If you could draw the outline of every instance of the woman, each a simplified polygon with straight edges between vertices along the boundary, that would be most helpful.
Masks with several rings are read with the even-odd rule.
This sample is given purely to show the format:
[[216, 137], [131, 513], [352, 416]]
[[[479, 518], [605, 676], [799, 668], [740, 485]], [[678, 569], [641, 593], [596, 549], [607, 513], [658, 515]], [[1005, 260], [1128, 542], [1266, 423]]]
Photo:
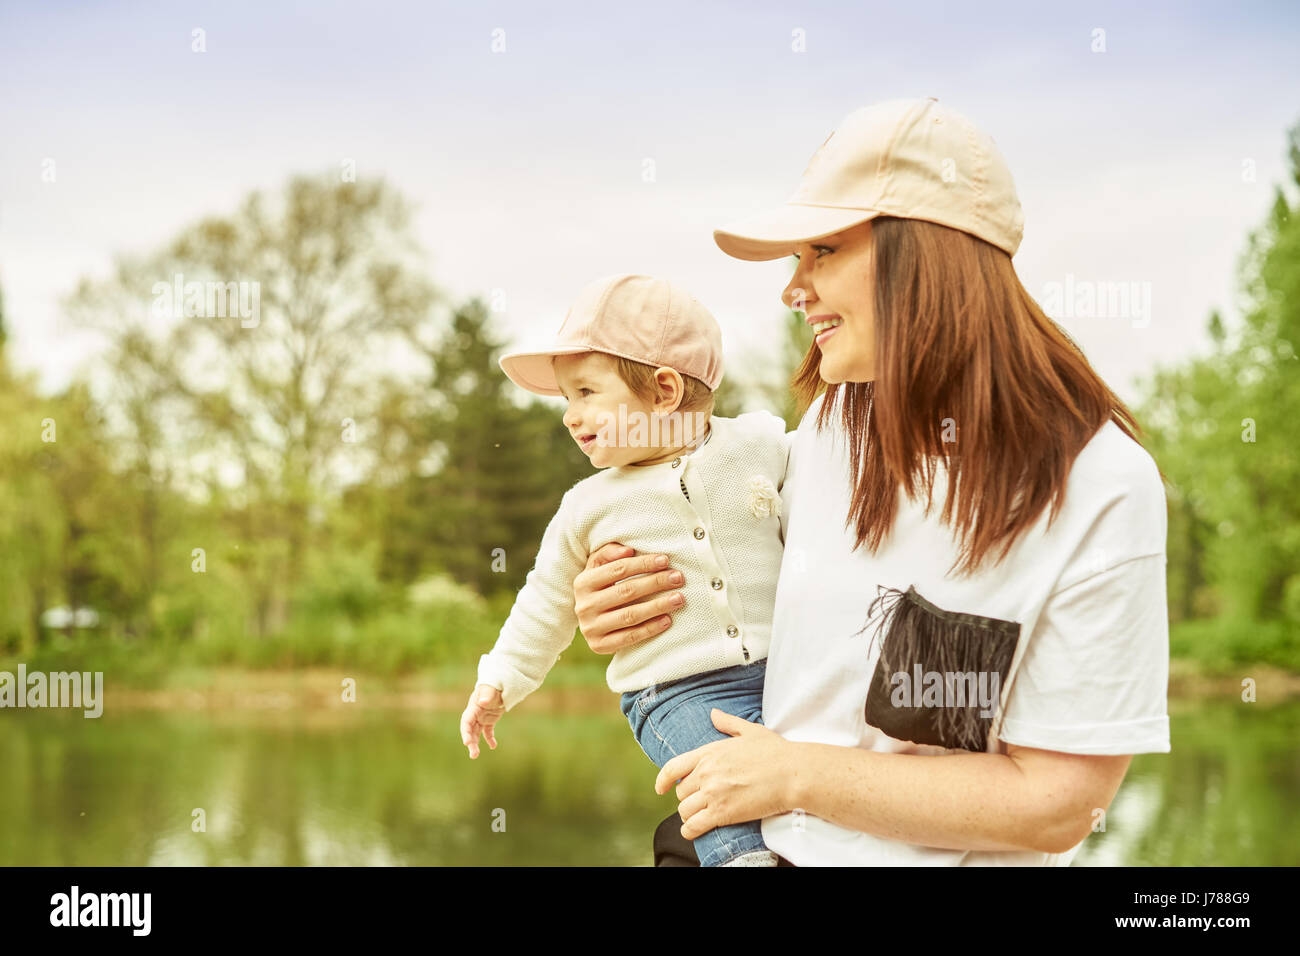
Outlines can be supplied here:
[[[760, 819], [766, 844], [794, 865], [953, 864], [1066, 865], [1103, 818], [1135, 752], [1168, 752], [1164, 491], [1158, 468], [1137, 442], [1132, 416], [1072, 343], [1023, 290], [1012, 265], [1024, 222], [1010, 174], [992, 139], [930, 98], [879, 104], [851, 113], [818, 150], [787, 205], [714, 233], [724, 252], [750, 261], [797, 254], [797, 271], [782, 295], [819, 333], [792, 385], [808, 407], [795, 436], [783, 497], [785, 544], [764, 696], [764, 726], [714, 711], [714, 724], [730, 737], [674, 758], [662, 768], [656, 789], [676, 788], [685, 840], [723, 824]], [[581, 633], [599, 654], [662, 633], [672, 609], [670, 570], [613, 542], [596, 553], [574, 584]]]

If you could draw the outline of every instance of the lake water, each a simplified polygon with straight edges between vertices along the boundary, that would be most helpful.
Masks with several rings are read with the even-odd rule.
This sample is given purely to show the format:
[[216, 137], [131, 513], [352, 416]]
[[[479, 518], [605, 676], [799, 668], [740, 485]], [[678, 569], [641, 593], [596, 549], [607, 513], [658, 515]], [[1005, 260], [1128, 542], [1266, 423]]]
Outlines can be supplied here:
[[[88, 720], [68, 711], [0, 710], [0, 865], [649, 865], [653, 827], [676, 808], [674, 798], [653, 793], [654, 768], [637, 747], [612, 695], [608, 714], [516, 713], [502, 722], [498, 748], [471, 762], [459, 741], [456, 713], [369, 710], [196, 712], [130, 711]], [[1090, 835], [1074, 865], [1300, 865], [1300, 700], [1270, 707], [1227, 700], [1171, 701], [1173, 753], [1137, 756], [1107, 816], [1107, 831]], [[195, 832], [196, 809], [201, 809], [205, 830]]]

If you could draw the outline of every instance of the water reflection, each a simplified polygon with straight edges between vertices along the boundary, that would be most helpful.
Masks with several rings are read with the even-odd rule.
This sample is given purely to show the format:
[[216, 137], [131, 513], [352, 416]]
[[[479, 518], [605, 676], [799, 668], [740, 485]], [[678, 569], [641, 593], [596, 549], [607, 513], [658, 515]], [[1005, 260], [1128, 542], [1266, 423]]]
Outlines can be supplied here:
[[[455, 713], [369, 711], [205, 714], [117, 713], [93, 721], [62, 711], [5, 711], [0, 717], [0, 862], [6, 865], [646, 865], [653, 826], [676, 807], [674, 798], [653, 793], [654, 768], [637, 747], [622, 717], [613, 706], [609, 714], [523, 714], [503, 725], [500, 748], [471, 763], [457, 737]], [[1232, 702], [1205, 702], [1174, 708], [1172, 754], [1138, 756], [1106, 819], [1106, 831], [1090, 836], [1075, 865], [1267, 865], [1300, 863], [1300, 838], [1293, 811], [1300, 789], [1300, 700], [1269, 708]], [[192, 830], [194, 809], [204, 810], [206, 832]]]

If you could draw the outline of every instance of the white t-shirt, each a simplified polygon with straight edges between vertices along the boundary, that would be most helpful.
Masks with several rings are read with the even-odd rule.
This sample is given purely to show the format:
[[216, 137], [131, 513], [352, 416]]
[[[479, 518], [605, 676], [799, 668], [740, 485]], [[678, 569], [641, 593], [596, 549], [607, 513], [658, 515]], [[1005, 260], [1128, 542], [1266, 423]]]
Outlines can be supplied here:
[[[765, 725], [788, 739], [896, 753], [939, 754], [957, 751], [891, 738], [865, 721], [864, 705], [881, 646], [863, 627], [879, 587], [915, 591], [940, 609], [1020, 623], [1017, 651], [1002, 689], [1003, 707], [988, 737], [988, 752], [1005, 753], [1007, 743], [1070, 753], [1116, 755], [1170, 751], [1167, 710], [1168, 632], [1165, 578], [1166, 505], [1162, 481], [1152, 457], [1111, 422], [1101, 427], [1072, 464], [1063, 508], [1048, 529], [1048, 510], [1016, 542], [1004, 560], [968, 577], [948, 576], [959, 552], [951, 529], [939, 522], [947, 484], [940, 468], [930, 512], [901, 493], [895, 525], [874, 556], [866, 545], [854, 552], [854, 533], [845, 527], [851, 491], [844, 436], [837, 408], [820, 436], [814, 424], [825, 394], [807, 411], [794, 438], [783, 497], [786, 544], [778, 586], [763, 704]], [[763, 820], [762, 833], [769, 847], [799, 865], [1065, 865], [1083, 843], [1064, 853], [963, 851], [908, 844], [844, 828], [811, 815], [788, 813]]]

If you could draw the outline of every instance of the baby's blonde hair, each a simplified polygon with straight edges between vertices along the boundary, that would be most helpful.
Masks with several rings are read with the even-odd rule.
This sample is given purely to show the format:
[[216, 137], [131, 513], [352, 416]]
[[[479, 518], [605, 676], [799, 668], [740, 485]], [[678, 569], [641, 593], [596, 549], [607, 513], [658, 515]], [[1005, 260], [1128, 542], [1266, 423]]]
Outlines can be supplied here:
[[[610, 355], [614, 361], [616, 373], [633, 394], [643, 401], [653, 403], [658, 396], [655, 374], [658, 367], [635, 361], [620, 356]], [[711, 414], [714, 402], [713, 392], [703, 382], [692, 376], [682, 374], [684, 389], [682, 398], [676, 410], [680, 412], [707, 412]]]
[[[655, 373], [660, 366], [643, 363], [610, 353], [596, 352], [608, 362], [617, 376], [638, 399], [651, 404], [658, 398], [658, 387], [655, 380]], [[714, 392], [698, 378], [680, 373], [683, 381], [683, 395], [676, 412], [705, 412], [711, 416], [714, 404]], [[555, 365], [556, 355], [551, 361]]]

